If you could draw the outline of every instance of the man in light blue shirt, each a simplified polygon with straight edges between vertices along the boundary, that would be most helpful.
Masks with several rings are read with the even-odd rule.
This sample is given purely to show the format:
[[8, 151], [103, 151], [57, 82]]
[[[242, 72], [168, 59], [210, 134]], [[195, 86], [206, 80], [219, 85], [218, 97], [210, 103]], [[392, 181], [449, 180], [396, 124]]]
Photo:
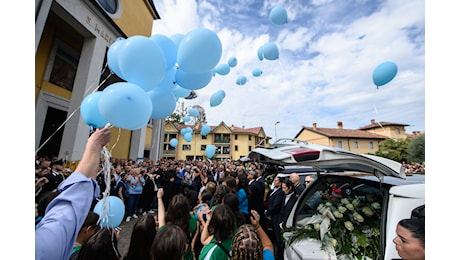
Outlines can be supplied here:
[[45, 215], [37, 227], [35, 233], [35, 259], [58, 260], [68, 260], [78, 233], [89, 211], [93, 201], [99, 193], [99, 188], [95, 180], [99, 166], [101, 149], [110, 141], [111, 133], [107, 127], [103, 129], [97, 129], [88, 139], [84, 153], [74, 173], [73, 173], [59, 185], [58, 190], [60, 193], [55, 199], [51, 201], [46, 210]]

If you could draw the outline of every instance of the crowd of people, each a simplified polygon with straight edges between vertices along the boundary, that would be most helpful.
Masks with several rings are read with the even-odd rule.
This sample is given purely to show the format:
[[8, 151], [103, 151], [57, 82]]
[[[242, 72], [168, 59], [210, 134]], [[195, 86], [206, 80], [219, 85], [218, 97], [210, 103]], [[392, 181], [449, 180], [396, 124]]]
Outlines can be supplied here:
[[[67, 171], [62, 161], [46, 158], [36, 159], [36, 259], [191, 259], [283, 259], [284, 248], [281, 233], [290, 212], [297, 198], [312, 180], [308, 178], [301, 184], [298, 175], [294, 173], [286, 180], [275, 177], [273, 183], [274, 187], [270, 190], [266, 187], [263, 177], [265, 169], [256, 162], [245, 164], [239, 161], [204, 161], [200, 160], [180, 161], [169, 159], [154, 161], [146, 159], [138, 161], [110, 158], [110, 180], [104, 176], [103, 164], [100, 157], [100, 150], [110, 139], [110, 133], [103, 129], [97, 131], [90, 136], [85, 152], [75, 171]], [[125, 203], [125, 215], [123, 219], [127, 222], [137, 220], [132, 232], [128, 253], [121, 255], [117, 247], [119, 232], [118, 228], [100, 228], [95, 221], [97, 214], [93, 212], [94, 206], [103, 196], [104, 192], [109, 192], [111, 196], [118, 196]], [[54, 236], [51, 242], [44, 238]], [[62, 245], [56, 247], [52, 242]]]

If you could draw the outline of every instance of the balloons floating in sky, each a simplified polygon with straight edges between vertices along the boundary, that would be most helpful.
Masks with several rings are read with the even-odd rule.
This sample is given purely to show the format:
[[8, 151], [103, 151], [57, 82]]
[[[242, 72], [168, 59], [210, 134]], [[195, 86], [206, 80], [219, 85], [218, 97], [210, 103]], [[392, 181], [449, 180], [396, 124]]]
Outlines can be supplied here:
[[211, 107], [218, 106], [223, 101], [224, 95], [223, 96], [221, 92], [217, 92], [213, 94], [210, 99], [210, 105]]
[[230, 66], [227, 64], [220, 64], [215, 67], [215, 72], [221, 75], [227, 75], [230, 71]]
[[177, 62], [181, 70], [192, 73], [203, 73], [213, 70], [221, 58], [222, 52], [222, 45], [220, 40], [216, 33], [206, 28], [198, 28], [187, 33], [180, 42], [177, 53]]
[[194, 108], [190, 108], [188, 111], [188, 113], [190, 116], [197, 117], [199, 116], [199, 114], [198, 110]]
[[288, 19], [287, 12], [285, 8], [281, 6], [276, 6], [270, 10], [270, 19], [272, 22], [273, 23], [279, 25], [286, 24]]
[[210, 126], [208, 125], [203, 125], [201, 129], [200, 133], [202, 136], [206, 136], [211, 130]]
[[236, 66], [238, 62], [236, 58], [234, 57], [230, 57], [228, 60], [228, 64], [230, 67], [234, 67]]
[[372, 77], [373, 79], [374, 84], [378, 87], [386, 84], [389, 82], [396, 76], [398, 69], [396, 64], [388, 61], [389, 62], [384, 62], [380, 64], [374, 69]]
[[258, 77], [262, 75], [262, 70], [261, 70], [257, 68], [253, 70], [252, 73], [253, 76]]
[[214, 155], [216, 151], [216, 147], [213, 145], [207, 145], [205, 150], [207, 158], [212, 158]]
[[192, 140], [192, 134], [188, 132], [184, 134], [184, 138], [187, 142], [191, 142]]
[[169, 143], [171, 146], [175, 148], [178, 144], [178, 140], [176, 138], [172, 138]]
[[239, 76], [236, 81], [236, 84], [239, 85], [243, 85], [247, 82], [247, 78], [244, 76]]
[[268, 60], [275, 60], [279, 58], [279, 52], [278, 48], [276, 44], [272, 42], [268, 42], [264, 44], [262, 48], [263, 52], [263, 58], [267, 59]]

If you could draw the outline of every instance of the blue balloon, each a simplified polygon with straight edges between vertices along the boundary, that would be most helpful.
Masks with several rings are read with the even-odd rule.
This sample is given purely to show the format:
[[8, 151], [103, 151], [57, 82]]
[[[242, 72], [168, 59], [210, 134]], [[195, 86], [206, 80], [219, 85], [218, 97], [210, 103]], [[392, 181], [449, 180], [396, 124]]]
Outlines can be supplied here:
[[275, 60], [279, 58], [279, 52], [278, 48], [276, 44], [272, 42], [269, 42], [263, 45], [263, 57], [268, 60]]
[[101, 114], [107, 122], [111, 123], [113, 126], [129, 130], [135, 130], [140, 129], [147, 125], [150, 118], [150, 114], [152, 113], [152, 103], [146, 92], [140, 87], [134, 84], [127, 82], [118, 82], [110, 85], [102, 91], [102, 93], [99, 98], [98, 107]]
[[183, 121], [187, 123], [188, 122], [192, 119], [188, 116], [184, 116], [182, 119]]
[[125, 205], [123, 201], [119, 197], [115, 196], [109, 196], [100, 200], [99, 200], [95, 206], [93, 211], [99, 215], [99, 225], [102, 227], [110, 227], [114, 228], [118, 227], [121, 223], [124, 217], [125, 211]]
[[215, 67], [215, 72], [221, 75], [227, 75], [230, 71], [230, 66], [227, 64], [220, 64]]
[[396, 76], [398, 69], [396, 64], [392, 62], [383, 62], [374, 69], [372, 77], [373, 79], [374, 84], [378, 87], [386, 84], [389, 82]]
[[218, 94], [222, 95], [222, 98], [225, 98], [226, 94], [224, 90], [220, 90], [216, 93], [220, 93]]
[[192, 90], [184, 88], [178, 85], [176, 85], [172, 92], [176, 97], [180, 98], [184, 98], [190, 95], [190, 94]]
[[261, 70], [257, 68], [252, 71], [253, 76], [258, 77], [262, 75], [262, 70]]
[[213, 145], [207, 145], [205, 151], [207, 158], [212, 158], [214, 155], [216, 151], [216, 147]]
[[162, 50], [165, 56], [167, 64], [166, 68], [167, 70], [171, 68], [176, 64], [177, 54], [177, 45], [174, 43], [175, 42], [166, 36], [161, 34], [155, 34], [150, 37], [150, 39], [154, 41]]
[[237, 60], [238, 59], [234, 57], [230, 57], [228, 60], [228, 65], [233, 68], [234, 67], [236, 66], [238, 62]]
[[98, 91], [92, 93], [84, 98], [81, 104], [80, 108], [80, 112], [82, 117], [86, 124], [92, 127], [97, 128], [103, 127], [108, 123], [104, 118], [99, 111], [98, 104], [99, 98], [102, 93], [102, 91]]
[[218, 106], [223, 101], [223, 97], [221, 93], [216, 92], [216, 93], [213, 94], [210, 99], [210, 105], [211, 107]]
[[206, 136], [209, 132], [210, 134], [211, 128], [209, 125], [203, 125], [201, 129], [200, 133], [202, 136]]
[[175, 67], [171, 67], [166, 73], [164, 79], [156, 86], [158, 87], [167, 89], [171, 91], [177, 86], [175, 81], [177, 80], [175, 78], [177, 70]]
[[[175, 44], [177, 48], [179, 47], [180, 43], [184, 37], [186, 35], [182, 34], [175, 34], [171, 36], [170, 37], [170, 38]], [[177, 57], [177, 52], [176, 54], [176, 59]]]
[[285, 8], [281, 6], [276, 6], [270, 10], [270, 18], [273, 23], [279, 25], [286, 24], [287, 22], [287, 12]]
[[124, 79], [119, 67], [119, 54], [120, 50], [122, 47], [126, 42], [124, 38], [118, 38], [109, 48], [107, 54], [107, 61], [109, 69], [119, 77], [123, 79]]
[[190, 116], [197, 117], [199, 116], [199, 112], [198, 110], [194, 108], [190, 108], [188, 111], [188, 113]]
[[172, 138], [169, 143], [171, 146], [175, 148], [178, 144], [178, 140], [176, 138]]
[[151, 91], [147, 92], [147, 94], [150, 99], [152, 104], [152, 108], [150, 118], [155, 119], [160, 119], [165, 118], [174, 112], [176, 105], [176, 98], [172, 92], [167, 89], [155, 88]]
[[184, 138], [187, 142], [191, 142], [192, 140], [192, 134], [187, 132], [187, 133], [184, 134]]
[[183, 136], [187, 133], [187, 129], [185, 128], [184, 128], [180, 130], [181, 135]]
[[239, 76], [236, 81], [236, 84], [239, 85], [243, 85], [247, 82], [247, 78], [244, 76]]
[[208, 85], [211, 80], [213, 76], [213, 70], [207, 71], [208, 72], [194, 73], [183, 71], [182, 69], [178, 69], [176, 75], [176, 80], [177, 84], [184, 88], [192, 90], [197, 90], [203, 88]]
[[264, 59], [264, 55], [263, 46], [260, 46], [257, 51], [257, 55], [259, 60], [262, 61]]
[[222, 45], [220, 40], [216, 33], [206, 28], [199, 28], [193, 30], [186, 34], [180, 43], [177, 54], [177, 62], [181, 70], [192, 73], [204, 73], [213, 70], [221, 58], [222, 52]]
[[167, 64], [165, 56], [161, 48], [153, 41], [149, 38], [144, 36], [137, 35], [127, 38], [124, 45], [120, 50], [118, 61], [120, 69], [124, 79], [129, 82], [137, 85], [141, 87], [146, 91], [152, 90], [155, 86], [161, 82], [165, 76]]
[[193, 129], [190, 127], [186, 127], [185, 129], [185, 133], [191, 133], [192, 134], [193, 133]]

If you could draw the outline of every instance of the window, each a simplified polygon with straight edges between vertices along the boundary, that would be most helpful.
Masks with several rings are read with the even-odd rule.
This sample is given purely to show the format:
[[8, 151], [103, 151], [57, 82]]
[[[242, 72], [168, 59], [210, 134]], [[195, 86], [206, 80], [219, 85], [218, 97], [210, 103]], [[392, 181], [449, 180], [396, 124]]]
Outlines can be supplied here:
[[204, 140], [208, 139], [207, 138], [207, 136], [205, 136], [201, 135], [201, 139]]
[[206, 149], [206, 145], [201, 145], [201, 146], [200, 150], [203, 151], [207, 150]]
[[67, 90], [72, 91], [79, 61], [79, 53], [75, 50], [60, 40], [56, 40], [55, 44], [53, 47], [45, 78], [50, 82]]
[[234, 136], [234, 140], [238, 140], [238, 135], [236, 133]]
[[398, 136], [400, 134], [400, 130], [401, 129], [397, 128], [396, 127], [395, 132]]
[[354, 142], [354, 147], [355, 149], [359, 149], [359, 145], [358, 141], [354, 141], [353, 144]]
[[248, 138], [249, 141], [253, 140], [252, 139], [251, 135], [249, 135]]
[[182, 146], [182, 150], [186, 151], [187, 150], [191, 150], [191, 145], [189, 144], [185, 144]]
[[117, 10], [118, 6], [118, 1], [116, 0], [99, 0], [97, 1], [104, 10], [110, 14], [115, 14]]
[[235, 151], [238, 151], [238, 145], [235, 145], [234, 148]]
[[217, 143], [230, 143], [230, 134], [215, 134], [214, 137], [214, 142]]
[[343, 148], [342, 142], [343, 141], [339, 140], [337, 142], [337, 147], [339, 148]]
[[252, 146], [249, 146], [248, 149], [250, 151], [252, 151]]
[[369, 143], [369, 149], [374, 149], [374, 144], [371, 140]]

